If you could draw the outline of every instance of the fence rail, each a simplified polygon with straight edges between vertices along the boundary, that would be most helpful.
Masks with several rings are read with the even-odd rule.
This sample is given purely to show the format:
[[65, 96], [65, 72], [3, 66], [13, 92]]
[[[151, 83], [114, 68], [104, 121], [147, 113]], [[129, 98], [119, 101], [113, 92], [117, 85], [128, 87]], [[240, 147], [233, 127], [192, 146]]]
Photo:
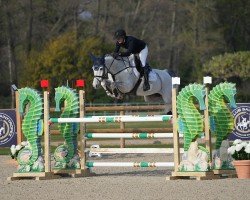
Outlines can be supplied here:
[[[135, 106], [123, 105], [121, 106], [86, 106], [85, 109], [86, 112], [109, 111], [142, 111], [163, 110], [165, 107], [165, 105], [151, 105]], [[50, 108], [50, 112], [55, 112], [55, 108]], [[63, 107], [62, 110], [64, 109]]]

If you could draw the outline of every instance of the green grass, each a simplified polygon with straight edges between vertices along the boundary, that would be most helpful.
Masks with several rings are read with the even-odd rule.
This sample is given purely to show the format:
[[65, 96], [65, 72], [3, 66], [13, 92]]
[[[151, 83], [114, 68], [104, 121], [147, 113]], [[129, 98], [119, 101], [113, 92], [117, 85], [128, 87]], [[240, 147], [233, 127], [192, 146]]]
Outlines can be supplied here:
[[[125, 123], [125, 128], [172, 128], [172, 125], [168, 122], [149, 122], [145, 123], [141, 122], [139, 123], [133, 122], [135, 123]], [[120, 128], [120, 124], [118, 123], [93, 123], [91, 124], [87, 124], [86, 127], [87, 133], [89, 129], [118, 129]], [[58, 141], [63, 140], [63, 136], [60, 134], [52, 134], [51, 137], [51, 141]], [[50, 128], [52, 130], [58, 130], [58, 124], [52, 124]], [[96, 141], [99, 141], [99, 139], [96, 139]], [[102, 139], [100, 140], [104, 140], [106, 139]]]
[[[173, 148], [173, 145], [171, 144], [147, 144], [147, 145], [145, 144], [143, 145], [126, 145], [126, 148]], [[101, 148], [120, 148], [120, 145], [101, 145]]]
[[8, 147], [0, 147], [0, 155], [10, 155], [10, 148]]
[[[167, 123], [165, 122], [132, 122], [134, 123], [130, 122], [132, 123], [125, 123], [125, 127], [128, 128], [172, 128], [172, 124], [168, 122]], [[95, 129], [116, 128], [120, 128], [120, 124], [118, 123], [88, 123], [90, 124], [86, 124], [86, 128], [89, 129]], [[50, 130], [56, 130], [58, 129], [58, 125], [56, 124], [52, 124], [50, 128], [52, 129]]]
[[[163, 122], [147, 122], [141, 123], [143, 122], [137, 123], [139, 122], [135, 122], [131, 123], [125, 123], [125, 128], [170, 128], [173, 126], [169, 123]], [[118, 123], [101, 123], [97, 124], [92, 123], [94, 124], [87, 124], [87, 129], [94, 129], [101, 128], [99, 129], [110, 128], [120, 128], [120, 124]]]

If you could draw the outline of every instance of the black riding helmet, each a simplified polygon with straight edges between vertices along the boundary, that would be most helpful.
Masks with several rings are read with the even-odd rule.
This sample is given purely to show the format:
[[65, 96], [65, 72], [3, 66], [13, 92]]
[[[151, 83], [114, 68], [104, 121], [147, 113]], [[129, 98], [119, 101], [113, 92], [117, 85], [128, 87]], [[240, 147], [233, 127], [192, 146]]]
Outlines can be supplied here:
[[122, 38], [125, 39], [126, 35], [126, 34], [125, 30], [121, 29], [119, 29], [115, 32], [114, 37], [114, 38], [118, 40], [118, 39]]

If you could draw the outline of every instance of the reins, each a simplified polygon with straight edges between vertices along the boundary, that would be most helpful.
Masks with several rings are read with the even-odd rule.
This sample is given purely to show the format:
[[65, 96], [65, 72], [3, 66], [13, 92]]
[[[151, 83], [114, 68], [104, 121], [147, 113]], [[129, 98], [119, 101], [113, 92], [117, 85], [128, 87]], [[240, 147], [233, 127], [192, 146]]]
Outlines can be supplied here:
[[[93, 77], [97, 78], [101, 78], [101, 80], [97, 79], [100, 83], [101, 82], [104, 80], [102, 79], [108, 79], [108, 74], [110, 74], [114, 82], [116, 80], [115, 76], [127, 69], [132, 68], [132, 66], [130, 64], [129, 58], [128, 61], [124, 60], [122, 56], [121, 59], [116, 59], [114, 57], [111, 63], [108, 67], [107, 65], [106, 67], [105, 58], [104, 59], [103, 68], [104, 66], [103, 74], [100, 76], [96, 75]], [[125, 68], [122, 69], [115, 73], [112, 73], [110, 70], [113, 65], [113, 64], [115, 60], [122, 60], [125, 67]], [[124, 93], [117, 87], [116, 88], [117, 91], [119, 91], [119, 93], [124, 94], [134, 93], [135, 94], [139, 85], [140, 85], [141, 81], [141, 76], [140, 76], [136, 84], [135, 85], [135, 86], [130, 92]], [[128, 67], [126, 67], [126, 62], [128, 62]], [[110, 92], [112, 92], [109, 89], [107, 90]]]

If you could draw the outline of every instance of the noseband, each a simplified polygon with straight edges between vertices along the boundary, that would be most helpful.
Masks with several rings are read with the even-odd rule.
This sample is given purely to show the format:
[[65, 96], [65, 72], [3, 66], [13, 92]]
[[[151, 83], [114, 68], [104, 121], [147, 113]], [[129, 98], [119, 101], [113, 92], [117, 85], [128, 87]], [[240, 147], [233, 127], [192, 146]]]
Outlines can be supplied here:
[[105, 62], [105, 58], [101, 58], [101, 60], [99, 57], [100, 61], [97, 61], [97, 64], [93, 66], [93, 71], [98, 71], [94, 69], [97, 68], [99, 70], [102, 65], [103, 67], [102, 75], [94, 75], [94, 79], [95, 78], [100, 82], [104, 81], [102, 80], [104, 79], [108, 79], [108, 76], [109, 70], [106, 66]]

